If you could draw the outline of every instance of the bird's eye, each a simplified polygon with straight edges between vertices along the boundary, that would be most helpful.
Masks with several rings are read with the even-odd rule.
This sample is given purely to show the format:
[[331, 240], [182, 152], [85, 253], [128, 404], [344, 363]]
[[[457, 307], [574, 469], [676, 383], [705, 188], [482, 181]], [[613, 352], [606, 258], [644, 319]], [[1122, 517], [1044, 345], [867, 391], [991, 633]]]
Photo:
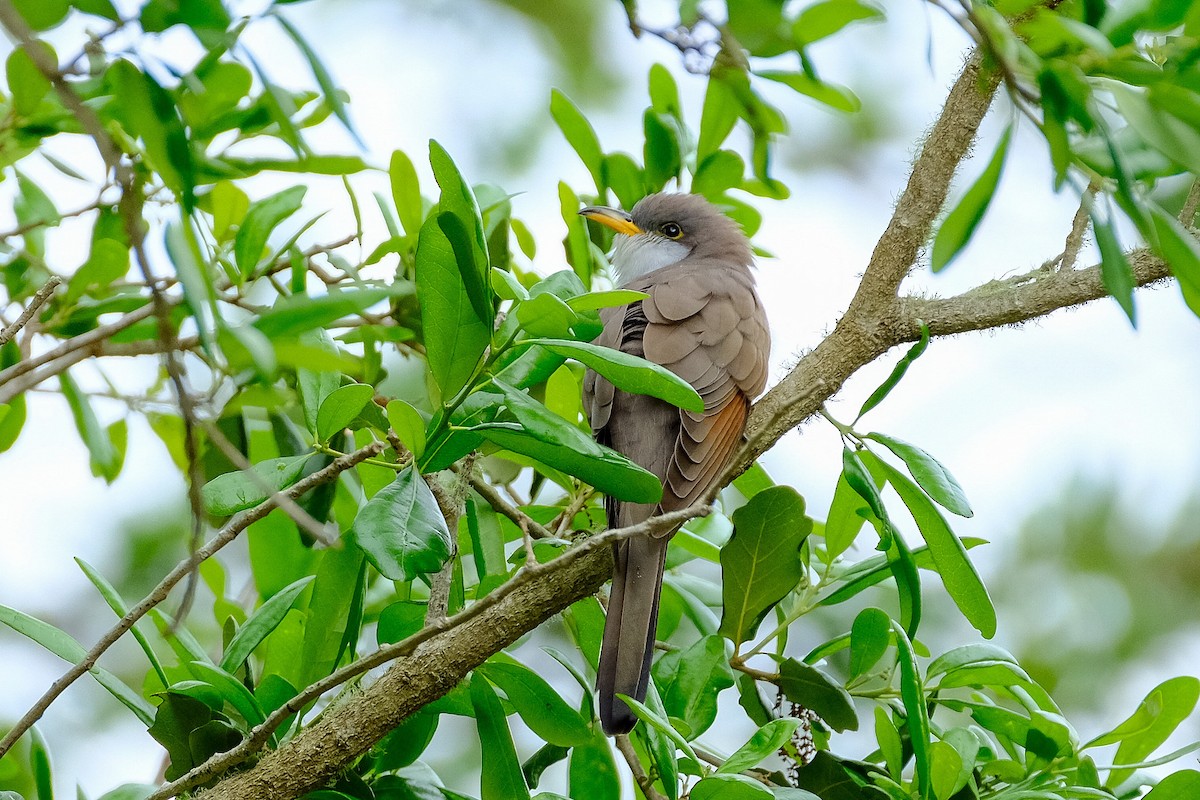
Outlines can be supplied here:
[[680, 226], [674, 222], [667, 222], [660, 227], [660, 232], [668, 238], [676, 240], [682, 237], [683, 232]]

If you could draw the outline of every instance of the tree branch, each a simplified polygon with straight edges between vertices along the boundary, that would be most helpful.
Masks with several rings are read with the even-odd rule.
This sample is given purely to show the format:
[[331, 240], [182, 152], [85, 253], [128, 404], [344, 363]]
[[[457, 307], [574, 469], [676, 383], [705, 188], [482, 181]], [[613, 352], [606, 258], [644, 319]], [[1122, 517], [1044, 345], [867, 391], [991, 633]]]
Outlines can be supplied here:
[[280, 723], [328, 691], [380, 665], [407, 655], [351, 703], [333, 708], [277, 751], [265, 754], [252, 770], [234, 775], [196, 797], [206, 800], [278, 800], [295, 797], [320, 785], [381, 738], [409, 714], [450, 691], [476, 666], [573, 602], [591, 595], [611, 576], [611, 545], [623, 539], [669, 530], [712, 510], [707, 504], [699, 504], [627, 527], [599, 533], [568, 549], [553, 560], [520, 569], [513, 578], [453, 616], [436, 621], [402, 641], [377, 650], [308, 687], [271, 715], [236, 747], [218, 755], [151, 795], [147, 800], [164, 800], [207, 782], [261, 750]]
[[62, 283], [61, 278], [53, 275], [35, 294], [28, 306], [13, 323], [0, 331], [0, 348], [8, 343], [32, 318], [37, 312], [50, 298], [57, 287]]
[[0, 759], [4, 756], [21, 736], [38, 720], [53, 701], [70, 685], [94, 666], [102, 654], [148, 612], [164, 600], [174, 586], [202, 563], [231, 542], [251, 524], [265, 517], [279, 505], [281, 495], [293, 500], [315, 487], [331, 480], [369, 457], [377, 455], [384, 449], [383, 443], [373, 443], [361, 449], [337, 459], [333, 463], [295, 483], [284, 492], [273, 495], [257, 506], [234, 517], [207, 543], [178, 564], [147, 596], [125, 614], [91, 649], [81, 661], [73, 666], [57, 680], [0, 741]]

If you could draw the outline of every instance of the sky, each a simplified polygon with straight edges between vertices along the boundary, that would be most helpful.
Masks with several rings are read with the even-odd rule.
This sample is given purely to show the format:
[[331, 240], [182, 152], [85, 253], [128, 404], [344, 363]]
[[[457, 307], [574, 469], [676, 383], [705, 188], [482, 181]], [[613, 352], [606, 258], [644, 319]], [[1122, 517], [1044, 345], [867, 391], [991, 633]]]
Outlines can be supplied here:
[[[1114, 301], [1105, 300], [1012, 329], [935, 340], [898, 389], [863, 422], [870, 428], [919, 444], [947, 465], [962, 484], [977, 514], [955, 524], [956, 533], [989, 539], [998, 554], [1010, 544], [1022, 519], [1061, 494], [1076, 476], [1106, 482], [1149, 517], [1170, 515], [1193, 490], [1200, 467], [1200, 416], [1194, 412], [1200, 389], [1200, 322], [1187, 310], [1173, 284], [1138, 294], [1139, 326], [1134, 331]], [[519, 15], [497, 5], [319, 1], [286, 9], [352, 98], [351, 112], [374, 163], [383, 164], [397, 146], [410, 154], [430, 187], [430, 171], [420, 164], [430, 137], [442, 142], [471, 180], [497, 182], [513, 193], [515, 213], [528, 220], [541, 245], [533, 267], [546, 274], [563, 268], [557, 181], [587, 187], [587, 171], [549, 127], [523, 153], [511, 151], [531, 118], [547, 119], [550, 87], [574, 85], [539, 48], [543, 38]], [[967, 38], [933, 8], [912, 3], [888, 5], [889, 23], [859, 28], [813, 53], [822, 74], [871, 98], [891, 98], [887, 136], [856, 151], [847, 121], [786, 90], [768, 90], [788, 118], [792, 136], [780, 144], [783, 175], [794, 192], [786, 202], [761, 201], [766, 221], [755, 243], [778, 257], [759, 260], [759, 283], [773, 331], [772, 384], [832, 327], [847, 303], [902, 186], [921, 133], [931, 124], [961, 61]], [[183, 487], [160, 444], [144, 424], [132, 423], [125, 472], [111, 487], [89, 475], [86, 455], [60, 396], [31, 397], [28, 428], [35, 432], [0, 457], [0, 603], [51, 618], [90, 644], [109, 620], [74, 610], [95, 605], [89, 586], [70, 559], [79, 556], [103, 569], [127, 520], [181, 507]], [[1044, 150], [1034, 131], [1018, 132], [997, 199], [966, 253], [942, 276], [920, 269], [904, 285], [908, 292], [949, 297], [980, 282], [1027, 271], [1060, 252], [1077, 198], [1053, 193]], [[649, 37], [636, 41], [624, 30], [620, 4], [611, 2], [605, 12], [604, 86], [579, 100], [607, 148], [638, 152], [647, 67], [659, 60], [674, 71], [694, 126], [704, 83], [682, 69], [675, 50]], [[137, 724], [114, 712], [104, 736], [73, 737], [88, 704], [109, 702], [94, 685], [73, 687], [42, 723], [68, 788], [77, 780], [93, 796], [123, 781], [153, 779], [162, 758]], [[814, 420], [784, 438], [762, 461], [776, 479], [795, 484], [819, 518], [828, 506], [840, 461], [840, 443], [832, 426]], [[0, 717], [15, 718], [39, 695], [62, 664], [22, 639], [2, 631]], [[281, 82], [294, 87], [308, 82], [306, 68], [268, 24], [251, 28], [248, 45]], [[902, 354], [897, 350], [860, 371], [830, 404], [832, 414], [847, 420]], [[962, 168], [953, 197], [981, 170], [1010, 114], [1001, 99], [983, 125], [978, 154]], [[1115, 692], [1119, 720], [1155, 682], [1187, 668], [1186, 662], [1135, 675]], [[138, 384], [152, 380], [156, 364], [119, 364], [113, 375]], [[336, 207], [317, 228], [317, 239], [345, 230], [349, 215]], [[348, 152], [353, 144], [334, 130], [316, 141], [330, 151]], [[999, 643], [1020, 634], [1001, 608]], [[117, 418], [119, 408], [99, 405], [104, 422]], [[978, 558], [986, 574], [993, 558], [983, 548]], [[646, 3], [650, 17], [665, 13], [666, 5]], [[76, 157], [87, 162], [87, 145], [75, 142]], [[167, 41], [161, 51], [178, 56], [177, 42]], [[1080, 262], [1097, 260], [1089, 243]]]

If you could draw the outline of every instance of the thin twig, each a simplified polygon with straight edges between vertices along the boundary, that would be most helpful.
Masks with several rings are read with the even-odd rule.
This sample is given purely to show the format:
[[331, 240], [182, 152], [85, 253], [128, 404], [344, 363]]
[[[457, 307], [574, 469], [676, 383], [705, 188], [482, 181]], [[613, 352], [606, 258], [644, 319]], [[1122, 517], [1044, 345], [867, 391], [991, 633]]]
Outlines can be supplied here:
[[1083, 244], [1090, 216], [1092, 201], [1098, 189], [1094, 186], [1089, 186], [1082, 195], [1079, 207], [1073, 219], [1071, 229], [1065, 241], [1063, 252], [1057, 260], [1056, 269], [1062, 271], [1070, 271], [1074, 269]]
[[573, 523], [574, 517], [584, 508], [595, 493], [594, 488], [581, 486], [578, 493], [563, 511], [551, 523], [550, 527], [554, 529], [556, 536], [561, 537], [567, 532]]
[[62, 282], [61, 278], [53, 275], [35, 294], [27, 307], [13, 323], [0, 331], [0, 346], [7, 344], [33, 317], [37, 312], [50, 298], [56, 289]]
[[230, 442], [218, 427], [207, 421], [200, 421], [200, 425], [204, 428], [207, 436], [247, 479], [268, 496], [279, 495], [279, 508], [290, 517], [296, 525], [325, 547], [336, 547], [340, 543], [336, 534], [330, 531], [330, 525], [320, 523], [293, 500], [277, 490], [260, 475], [253, 470], [253, 466], [242, 452]]
[[[493, 486], [472, 473], [469, 477], [470, 486], [495, 510], [512, 521], [519, 526], [526, 526], [531, 536], [540, 539], [554, 538], [554, 534], [548, 529], [522, 512], [519, 508], [509, 503]], [[450, 468], [457, 471], [457, 465]]]
[[406, 639], [379, 649], [315, 682], [272, 713], [235, 747], [217, 755], [150, 795], [146, 800], [165, 800], [206, 782], [247, 759], [266, 745], [275, 729], [289, 717], [330, 690], [381, 665], [410, 654], [420, 645], [435, 637], [461, 626], [499, 603], [518, 589], [563, 569], [586, 555], [621, 540], [635, 536], [650, 535], [677, 527], [689, 519], [707, 514], [712, 510], [709, 505], [695, 505], [688, 508], [651, 518], [639, 524], [597, 534], [566, 550], [549, 562], [535, 564], [516, 573], [509, 581], [452, 616], [439, 619]]
[[654, 788], [654, 781], [646, 772], [627, 734], [619, 734], [614, 739], [614, 743], [626, 762], [639, 788], [647, 800], [666, 800], [666, 798]]
[[[128, 611], [88, 652], [81, 660], [60, 677], [0, 741], [0, 759], [4, 756], [21, 736], [39, 719], [54, 700], [70, 685], [94, 666], [101, 655], [139, 620], [165, 599], [173, 587], [202, 563], [235, 539], [248, 526], [265, 517], [277, 506], [278, 498], [274, 495], [253, 508], [239, 514], [232, 519], [202, 547], [196, 550], [172, 569], [146, 597]], [[282, 493], [293, 500], [315, 487], [329, 481], [369, 457], [376, 455], [384, 449], [382, 443], [373, 443], [342, 458], [294, 484]]]
[[1186, 227], [1191, 228], [1194, 226], [1197, 211], [1200, 206], [1200, 178], [1193, 182], [1182, 208], [1179, 219]]

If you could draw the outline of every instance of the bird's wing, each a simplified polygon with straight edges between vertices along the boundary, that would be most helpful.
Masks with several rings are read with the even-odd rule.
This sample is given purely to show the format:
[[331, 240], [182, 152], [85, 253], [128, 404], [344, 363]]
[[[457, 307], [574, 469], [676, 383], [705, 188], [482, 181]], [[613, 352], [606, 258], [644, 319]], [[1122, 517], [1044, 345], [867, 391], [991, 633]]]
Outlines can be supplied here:
[[759, 394], [765, 385], [769, 352], [769, 335], [764, 312], [753, 287], [753, 278], [748, 269], [684, 262], [679, 269], [668, 268], [647, 276], [643, 285], [632, 286], [651, 295], [641, 303], [646, 322], [643, 343], [644, 357], [671, 370], [692, 385], [704, 400], [704, 412], [679, 411], [681, 426], [664, 477], [664, 494], [660, 507], [666, 511], [688, 507], [709, 490], [737, 446], [748, 415], [751, 399]]

